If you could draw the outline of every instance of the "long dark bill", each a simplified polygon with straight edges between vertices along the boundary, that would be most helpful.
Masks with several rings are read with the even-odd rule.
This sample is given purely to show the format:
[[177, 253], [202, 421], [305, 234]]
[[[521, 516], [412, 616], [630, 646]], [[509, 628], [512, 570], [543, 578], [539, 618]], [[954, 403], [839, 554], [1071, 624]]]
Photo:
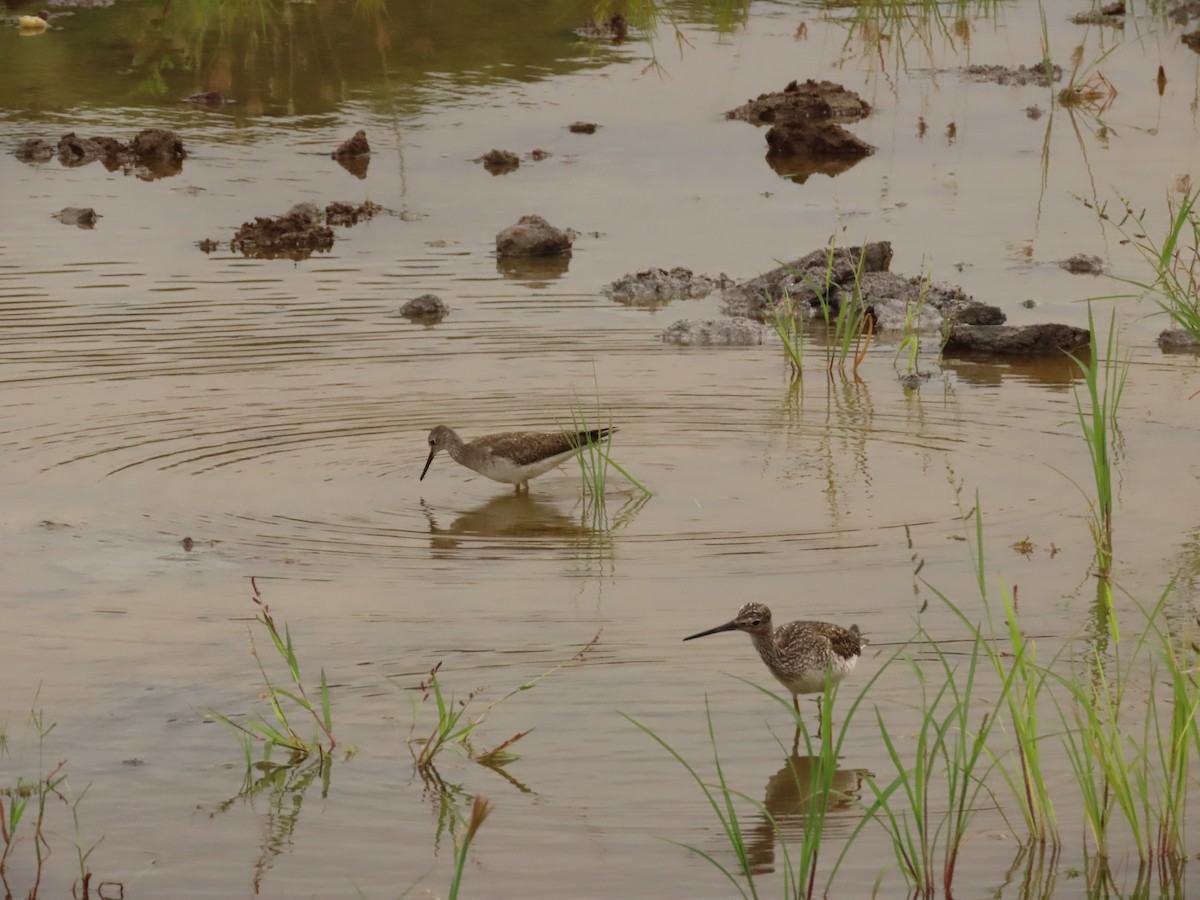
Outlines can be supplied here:
[[419, 481], [423, 480], [436, 454], [436, 450], [432, 450], [430, 454], [420, 476]]
[[698, 638], [727, 631], [736, 630], [736, 624], [732, 621], [702, 632], [691, 635], [682, 639], [683, 641], [687, 641]]

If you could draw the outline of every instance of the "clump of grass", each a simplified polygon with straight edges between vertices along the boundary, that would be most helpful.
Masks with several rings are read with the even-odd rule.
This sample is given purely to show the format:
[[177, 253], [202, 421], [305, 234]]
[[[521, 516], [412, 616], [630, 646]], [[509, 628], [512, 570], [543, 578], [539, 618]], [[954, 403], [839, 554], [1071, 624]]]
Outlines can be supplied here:
[[[23, 891], [26, 900], [38, 900], [47, 864], [53, 853], [51, 842], [54, 832], [50, 819], [50, 808], [64, 805], [70, 810], [78, 872], [72, 886], [72, 896], [86, 900], [91, 894], [94, 875], [89, 866], [89, 860], [98, 843], [86, 845], [83, 839], [79, 813], [80, 807], [90, 788], [90, 784], [76, 797], [69, 788], [66, 759], [30, 781], [19, 775], [14, 784], [0, 788], [0, 884], [5, 898], [16, 896], [10, 878], [18, 847], [26, 841], [31, 845], [33, 859], [31, 881]], [[26, 719], [37, 741], [39, 769], [43, 769], [45, 740], [57, 725], [47, 721], [44, 712], [36, 703]], [[107, 892], [123, 894], [124, 888], [120, 882], [104, 881], [97, 886], [102, 896]]]
[[[1109, 832], [1115, 812], [1125, 822], [1142, 866], [1147, 866], [1156, 858], [1163, 867], [1160, 876], [1169, 880], [1171, 865], [1188, 858], [1183, 839], [1193, 758], [1200, 748], [1200, 727], [1195, 719], [1200, 708], [1200, 680], [1196, 663], [1199, 651], [1160, 625], [1173, 584], [1165, 588], [1156, 605], [1144, 614], [1146, 623], [1123, 664], [1119, 651], [1111, 661], [1094, 649], [1085, 673], [1057, 677], [1069, 699], [1058, 708], [1067, 729], [1062, 741], [1083, 799], [1085, 816], [1096, 853], [1104, 860], [1110, 856]], [[1143, 701], [1133, 704], [1141, 713], [1141, 722], [1124, 712], [1139, 660], [1146, 654], [1153, 654], [1147, 677], [1150, 686]], [[1168, 711], [1162, 711], [1159, 693], [1166, 686]]]
[[[600, 441], [588, 440], [575, 446], [576, 456], [583, 479], [584, 497], [593, 520], [599, 521], [604, 518], [608, 473], [610, 467], [619, 473], [645, 497], [652, 496], [650, 491], [611, 457], [612, 438], [617, 429], [610, 421], [607, 426], [590, 425], [584, 405], [577, 396], [571, 412], [571, 427], [567, 435], [578, 435], [600, 430], [604, 432]], [[600, 402], [597, 387], [596, 404], [596, 418], [600, 417]]]
[[721, 825], [737, 861], [737, 870], [746, 881], [744, 887], [735, 874], [712, 854], [692, 845], [678, 844], [704, 859], [721, 872], [744, 900], [758, 897], [753, 867], [742, 825], [735, 807], [735, 799], [750, 799], [731, 788], [726, 779], [717, 747], [710, 709], [706, 696], [705, 707], [710, 741], [712, 745], [717, 782], [711, 786], [684, 757], [663, 738], [647, 726], [622, 712], [624, 718], [659, 744], [683, 767], [700, 788]]
[[[251, 650], [265, 684], [265, 695], [274, 719], [263, 717], [239, 719], [211, 711], [210, 717], [224, 724], [240, 741], [245, 756], [247, 772], [257, 765], [261, 770], [274, 767], [271, 757], [275, 748], [281, 748], [290, 754], [286, 766], [294, 766], [314, 757], [323, 764], [331, 759], [337, 743], [333, 733], [330, 696], [325, 671], [321, 669], [317, 703], [312, 701], [301, 675], [300, 666], [288, 627], [281, 633], [253, 578], [251, 600], [258, 609], [255, 620], [264, 627], [277, 653], [284, 663], [295, 689], [287, 689], [276, 684], [269, 676], [250, 631]], [[313, 719], [314, 728], [308, 737], [301, 735], [291, 721], [289, 709], [296, 710], [304, 717]], [[262, 747], [262, 759], [255, 763], [253, 750], [256, 744]]]
[[1117, 359], [1119, 348], [1114, 311], [1111, 319], [1104, 358], [1099, 359], [1098, 342], [1091, 310], [1089, 305], [1088, 324], [1091, 337], [1086, 361], [1071, 355], [1084, 378], [1088, 401], [1086, 409], [1080, 398], [1079, 391], [1075, 392], [1077, 415], [1089, 452], [1096, 491], [1095, 499], [1089, 501], [1090, 525], [1096, 550], [1097, 574], [1104, 580], [1111, 575], [1113, 555], [1114, 454], [1120, 436], [1117, 415], [1129, 369], [1129, 355], [1122, 360]]
[[[1169, 315], [1174, 324], [1185, 331], [1196, 341], [1200, 341], [1200, 219], [1195, 212], [1200, 189], [1190, 189], [1190, 184], [1181, 201], [1167, 200], [1168, 224], [1165, 236], [1160, 244], [1150, 237], [1145, 221], [1146, 211], [1135, 212], [1129, 202], [1122, 197], [1123, 216], [1114, 224], [1126, 241], [1134, 247], [1153, 270], [1154, 279], [1121, 278], [1124, 282], [1154, 296], [1159, 307]], [[1097, 211], [1102, 220], [1109, 220], [1107, 211], [1102, 208]]]
[[[1009, 591], [1001, 584], [1004, 619], [1001, 627], [996, 625], [987, 587], [984, 541], [983, 514], [978, 493], [971, 514], [975, 523], [974, 562], [977, 582], [988, 625], [988, 633], [967, 618], [959, 607], [947, 602], [940, 592], [934, 591], [986, 653], [1001, 684], [1005, 686], [1005, 700], [1017, 772], [1014, 776], [1005, 765], [998, 769], [1018, 803], [1030, 838], [1041, 846], [1051, 845], [1053, 858], [1057, 855], [1060, 841], [1054, 804], [1047, 786], [1041, 756], [1042, 735], [1039, 724], [1040, 699], [1046, 687], [1049, 672], [1037, 664], [1036, 643], [1024, 634], [1019, 621], [1016, 589]], [[992, 759], [999, 763], [999, 756], [989, 749]]]
[[780, 304], [772, 304], [772, 314], [769, 323], [781, 341], [791, 376], [793, 381], [801, 379], [803, 370], [803, 326], [792, 307], [792, 299], [785, 290]]
[[[843, 372], [853, 353], [852, 371], [856, 375], [870, 345], [875, 321], [869, 314], [862, 296], [861, 281], [866, 262], [867, 245], [860, 246], [857, 260], [851, 256], [853, 249], [840, 250], [832, 240], [828, 248], [824, 270], [814, 276], [790, 265], [786, 266], [815, 296], [819, 313], [829, 336], [826, 355], [826, 370], [831, 376], [836, 365]], [[785, 291], [777, 302], [767, 296], [772, 312], [769, 323], [781, 341], [793, 380], [800, 378], [803, 363], [802, 330], [792, 296]], [[853, 287], [842, 286], [835, 278], [840, 260], [849, 257], [853, 262]]]
[[[471, 745], [470, 738], [495, 707], [516, 695], [531, 690], [541, 682], [569, 665], [583, 662], [600, 643], [600, 631], [589, 642], [568, 660], [542, 673], [488, 704], [478, 716], [468, 715], [472, 703], [479, 695], [479, 691], [472, 691], [463, 699], [457, 699], [445, 690], [439, 677], [442, 663], [438, 662], [418, 687], [418, 693], [412, 696], [412, 722], [408, 741], [415, 765], [424, 772], [431, 770], [438, 755], [448, 747], [455, 746], [464, 750], [470, 759], [491, 768], [500, 767], [517, 758], [511, 749], [514, 744], [529, 734], [532, 729], [517, 733], [490, 750], [478, 752]], [[431, 700], [435, 711], [434, 721], [427, 737], [415, 737], [415, 731], [422, 717], [422, 711]]]
[[903, 353], [906, 357], [906, 370], [908, 374], [919, 374], [920, 332], [920, 324], [925, 304], [931, 285], [931, 274], [925, 273], [916, 303], [909, 304], [905, 312], [905, 320], [902, 339], [897, 349], [894, 367]]
[[[852, 371], [856, 374], [869, 346], [873, 330], [873, 320], [868, 317], [861, 291], [861, 280], [865, 265], [867, 251], [865, 242], [853, 270], [853, 287], [849, 292], [843, 287], [837, 287], [837, 301], [835, 309], [832, 275], [837, 247], [831, 241], [824, 285], [818, 286], [805, 277], [816, 292], [822, 318], [833, 339], [828, 355], [828, 372], [832, 375], [835, 359], [843, 372], [853, 344], [855, 350]], [[865, 330], [866, 336], [865, 343], [862, 337]]]
[[[976, 723], [973, 717], [978, 704], [977, 679], [985, 654], [983, 638], [976, 634], [964, 664], [955, 663], [922, 627], [917, 639], [932, 655], [940, 678], [930, 678], [916, 658], [906, 657], [920, 688], [914, 754], [910, 761], [900, 750], [905, 744], [887, 724], [879, 707], [875, 709], [879, 734], [897, 774], [887, 784], [868, 779], [877, 799], [871, 810], [890, 838], [902, 873], [916, 896], [933, 897], [939, 882], [945, 895], [952, 896], [958, 858], [981, 794], [985, 791], [985, 780], [989, 767], [988, 740], [997, 719], [993, 712], [985, 712]], [[891, 797], [899, 792], [912, 815], [898, 814]], [[941, 772], [944, 808], [939, 811], [933, 789]], [[1002, 682], [997, 705], [1004, 704], [1012, 679]], [[940, 873], [937, 860], [940, 851]]]

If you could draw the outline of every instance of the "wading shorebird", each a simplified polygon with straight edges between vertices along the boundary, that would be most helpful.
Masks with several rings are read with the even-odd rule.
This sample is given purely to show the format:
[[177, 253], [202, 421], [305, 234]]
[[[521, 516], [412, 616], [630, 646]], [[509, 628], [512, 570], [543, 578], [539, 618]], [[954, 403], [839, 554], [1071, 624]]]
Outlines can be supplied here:
[[771, 611], [765, 605], [751, 602], [741, 606], [733, 620], [720, 626], [685, 637], [684, 641], [727, 631], [739, 630], [749, 634], [756, 649], [772, 675], [792, 694], [795, 710], [799, 716], [798, 695], [824, 691], [827, 677], [836, 684], [854, 668], [867, 641], [854, 624], [849, 629], [829, 623], [816, 621], [794, 621], [773, 629]]
[[574, 455], [577, 448], [604, 441], [617, 428], [607, 427], [584, 431], [549, 433], [526, 431], [506, 432], [486, 435], [464, 443], [454, 430], [444, 425], [434, 427], [428, 437], [430, 452], [419, 480], [423, 480], [437, 452], [444, 450], [458, 463], [498, 482], [514, 485], [516, 492], [528, 491], [530, 480], [564, 463]]

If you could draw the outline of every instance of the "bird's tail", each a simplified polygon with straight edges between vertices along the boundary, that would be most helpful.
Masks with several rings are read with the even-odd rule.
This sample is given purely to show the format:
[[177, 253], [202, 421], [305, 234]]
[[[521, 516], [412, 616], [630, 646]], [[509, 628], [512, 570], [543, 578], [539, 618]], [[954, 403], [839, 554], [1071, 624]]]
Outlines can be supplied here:
[[579, 431], [569, 435], [574, 446], [583, 446], [593, 443], [601, 443], [618, 430], [618, 426], [611, 426], [583, 431]]

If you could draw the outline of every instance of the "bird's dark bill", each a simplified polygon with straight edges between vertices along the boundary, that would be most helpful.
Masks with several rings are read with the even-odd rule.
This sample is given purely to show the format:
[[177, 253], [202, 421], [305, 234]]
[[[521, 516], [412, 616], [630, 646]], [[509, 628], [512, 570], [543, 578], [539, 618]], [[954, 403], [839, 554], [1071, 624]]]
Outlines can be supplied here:
[[423, 469], [419, 480], [423, 480], [434, 458], [436, 451], [431, 451], [428, 458], [426, 463]]
[[708, 630], [685, 637], [682, 641], [686, 641], [710, 635], [727, 631], [736, 630], [736, 624], [732, 621]]

